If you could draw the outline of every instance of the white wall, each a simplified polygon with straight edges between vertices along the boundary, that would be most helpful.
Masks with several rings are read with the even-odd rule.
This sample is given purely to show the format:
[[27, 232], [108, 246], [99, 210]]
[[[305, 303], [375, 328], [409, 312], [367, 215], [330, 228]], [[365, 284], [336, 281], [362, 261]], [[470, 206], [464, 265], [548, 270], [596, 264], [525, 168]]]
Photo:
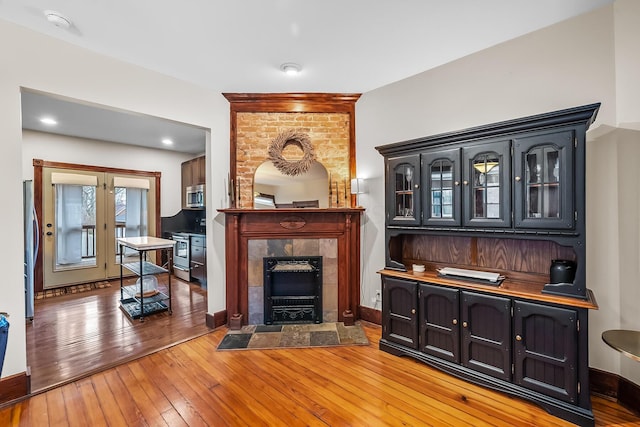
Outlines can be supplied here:
[[160, 150], [101, 141], [24, 130], [22, 137], [22, 167], [23, 179], [33, 179], [33, 159], [96, 166], [100, 166], [161, 173], [160, 185], [161, 189], [161, 216], [173, 216], [181, 210], [181, 163], [195, 157], [194, 155], [165, 150]]
[[[20, 88], [24, 87], [195, 125], [211, 130], [211, 139], [207, 144], [207, 200], [211, 201], [207, 207], [208, 286], [208, 311], [212, 313], [224, 309], [224, 221], [215, 209], [226, 205], [224, 182], [228, 172], [229, 152], [229, 104], [221, 94], [97, 54], [23, 28], [5, 21], [0, 21], [0, 38], [2, 45], [0, 60], [0, 138], [3, 166], [0, 171], [4, 200], [21, 201], [23, 172]], [[3, 269], [3, 280], [0, 284], [0, 311], [8, 311], [10, 315], [9, 341], [2, 375], [7, 376], [26, 371], [26, 342], [24, 317], [23, 250], [16, 250], [16, 245], [2, 245], [0, 256]], [[7, 242], [23, 242], [21, 209], [1, 209], [0, 219], [5, 226], [4, 237]]]
[[[622, 322], [627, 328], [640, 329], [640, 318], [637, 314], [638, 296], [639, 233], [637, 224], [639, 212], [637, 166], [620, 172], [620, 165], [637, 163], [640, 153], [628, 136], [612, 139], [610, 130], [619, 125], [617, 109], [624, 109], [624, 122], [640, 123], [638, 96], [618, 100], [617, 96], [628, 89], [637, 95], [640, 70], [636, 45], [640, 35], [636, 25], [640, 20], [640, 7], [632, 0], [619, 0], [614, 4], [496, 46], [410, 78], [364, 94], [357, 104], [357, 176], [372, 178], [370, 194], [360, 198], [361, 204], [367, 208], [367, 224], [365, 228], [364, 265], [363, 302], [370, 307], [373, 290], [379, 288], [380, 280], [375, 271], [384, 266], [383, 162], [374, 146], [597, 102], [603, 103], [596, 122], [588, 133], [587, 154], [587, 286], [594, 291], [601, 310], [590, 312], [590, 366], [622, 375], [640, 385], [640, 371], [627, 360], [600, 340], [603, 330], [619, 328]], [[622, 28], [618, 29], [614, 18], [623, 17]], [[632, 264], [621, 269], [622, 259]], [[636, 186], [628, 199], [628, 186]]]

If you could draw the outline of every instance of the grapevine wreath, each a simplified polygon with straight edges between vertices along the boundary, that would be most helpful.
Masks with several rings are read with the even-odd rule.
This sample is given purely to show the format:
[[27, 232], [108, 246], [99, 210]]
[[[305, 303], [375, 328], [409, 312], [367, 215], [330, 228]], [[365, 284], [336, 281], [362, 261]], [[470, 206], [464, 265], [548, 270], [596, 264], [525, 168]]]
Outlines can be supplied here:
[[[291, 129], [281, 132], [271, 143], [268, 150], [269, 161], [270, 159], [276, 168], [282, 173], [289, 176], [296, 176], [307, 172], [315, 160], [315, 155], [313, 147], [307, 134], [298, 129]], [[301, 159], [293, 161], [285, 159], [282, 154], [285, 147], [290, 144], [294, 144], [301, 148], [303, 155]]]

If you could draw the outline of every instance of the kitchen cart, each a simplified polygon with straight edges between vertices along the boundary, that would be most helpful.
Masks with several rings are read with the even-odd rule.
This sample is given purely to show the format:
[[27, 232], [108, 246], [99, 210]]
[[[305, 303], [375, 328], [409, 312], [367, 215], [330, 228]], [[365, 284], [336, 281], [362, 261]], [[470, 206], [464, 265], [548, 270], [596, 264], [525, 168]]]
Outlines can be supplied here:
[[[176, 241], [149, 236], [138, 236], [140, 237], [118, 238], [117, 241], [119, 246], [120, 262], [120, 288], [121, 294], [120, 307], [130, 318], [143, 320], [145, 316], [164, 311], [172, 313], [171, 300], [171, 262], [173, 249]], [[158, 288], [150, 291], [144, 289], [145, 277], [155, 276], [161, 274], [167, 274], [167, 293], [161, 292]], [[166, 269], [148, 260], [148, 252], [154, 250], [163, 250], [167, 252], [168, 265]], [[124, 281], [124, 269], [128, 270], [139, 277], [139, 283], [125, 286]], [[133, 262], [124, 262], [125, 248], [129, 248], [138, 252], [138, 260]]]

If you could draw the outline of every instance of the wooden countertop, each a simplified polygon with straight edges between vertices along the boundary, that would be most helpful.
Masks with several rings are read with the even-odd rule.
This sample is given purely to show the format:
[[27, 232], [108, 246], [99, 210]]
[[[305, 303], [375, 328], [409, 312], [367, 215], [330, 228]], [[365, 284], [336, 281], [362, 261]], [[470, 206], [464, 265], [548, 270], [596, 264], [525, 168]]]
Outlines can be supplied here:
[[171, 248], [176, 244], [176, 241], [168, 239], [166, 239], [150, 236], [137, 236], [139, 237], [119, 238], [117, 240], [118, 243], [130, 248], [138, 250], [149, 250]]
[[534, 291], [530, 285], [526, 286], [514, 280], [505, 279], [499, 286], [495, 286], [444, 277], [439, 276], [435, 271], [418, 272], [383, 269], [377, 272], [384, 276], [393, 277], [421, 282], [445, 285], [462, 289], [469, 289], [487, 292], [514, 297], [575, 307], [591, 309], [598, 309], [597, 303], [591, 290], [587, 290], [587, 298], [583, 299], [560, 296], [542, 293], [542, 287]]

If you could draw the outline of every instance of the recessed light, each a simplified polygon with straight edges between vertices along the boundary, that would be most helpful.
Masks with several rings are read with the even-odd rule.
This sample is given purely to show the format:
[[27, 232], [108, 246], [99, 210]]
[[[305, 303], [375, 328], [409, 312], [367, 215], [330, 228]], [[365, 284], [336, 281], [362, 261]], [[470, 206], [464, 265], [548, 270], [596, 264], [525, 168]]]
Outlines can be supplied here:
[[286, 74], [290, 76], [294, 76], [300, 73], [301, 69], [301, 65], [294, 63], [283, 63], [280, 67], [281, 70]]
[[60, 28], [64, 29], [68, 29], [72, 26], [71, 20], [66, 17], [60, 13], [55, 11], [49, 10], [45, 10], [43, 13], [48, 21], [54, 25]]
[[49, 126], [57, 125], [58, 123], [56, 120], [50, 117], [44, 117], [40, 119], [40, 122], [46, 125], [51, 125]]
[[167, 138], [163, 138], [162, 141], [163, 144], [166, 145], [172, 145], [173, 143], [173, 141], [171, 139]]

